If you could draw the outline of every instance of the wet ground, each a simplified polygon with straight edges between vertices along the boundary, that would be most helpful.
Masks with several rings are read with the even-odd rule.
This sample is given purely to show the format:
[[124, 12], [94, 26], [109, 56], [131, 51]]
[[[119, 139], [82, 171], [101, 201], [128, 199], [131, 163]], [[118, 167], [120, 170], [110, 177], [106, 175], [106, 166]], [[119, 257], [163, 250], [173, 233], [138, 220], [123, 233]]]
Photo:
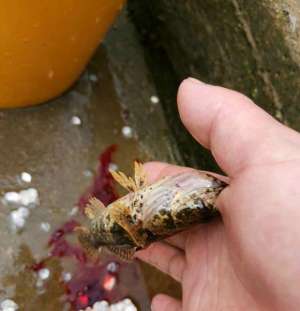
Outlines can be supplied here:
[[[0, 142], [2, 151], [0, 156], [1, 170], [1, 191], [2, 195], [1, 212], [1, 252], [0, 265], [2, 280], [1, 298], [11, 298], [19, 304], [22, 310], [63, 310], [61, 296], [63, 292], [59, 280], [63, 273], [73, 269], [71, 260], [52, 260], [49, 264], [50, 275], [44, 290], [36, 287], [36, 272], [27, 268], [47, 255], [48, 250], [46, 246], [51, 232], [70, 218], [70, 214], [80, 197], [91, 183], [98, 161], [99, 154], [112, 144], [116, 144], [118, 149], [115, 153], [113, 161], [120, 167], [127, 170], [135, 159], [141, 157], [137, 142], [131, 136], [130, 130], [125, 137], [121, 130], [125, 125], [121, 118], [120, 107], [116, 99], [104, 52], [100, 49], [98, 55], [98, 67], [87, 71], [74, 89], [64, 96], [52, 102], [36, 107], [18, 110], [5, 111], [1, 112], [0, 133]], [[20, 204], [9, 204], [5, 200], [5, 193], [22, 190], [32, 188], [38, 191], [39, 203], [34, 207], [28, 209], [30, 213], [23, 228], [15, 229], [11, 213], [18, 210]], [[146, 292], [138, 266], [134, 265], [126, 268], [126, 279], [134, 274], [136, 279], [129, 286], [128, 294], [140, 302], [145, 308]], [[33, 177], [30, 183], [21, 180], [21, 172], [27, 172]], [[48, 299], [52, 299], [50, 305]]]
[[[136, 65], [133, 61], [127, 71], [138, 75], [129, 78], [125, 76], [121, 77], [118, 71], [128, 61], [117, 57], [118, 49], [113, 49], [116, 54], [110, 53], [115, 43], [108, 42], [105, 49], [101, 46], [78, 83], [63, 96], [51, 102], [35, 107], [0, 112], [0, 229], [1, 236], [0, 245], [0, 300], [9, 298], [16, 302], [21, 310], [67, 310], [71, 308], [69, 287], [66, 292], [66, 285], [72, 279], [84, 278], [82, 271], [93, 274], [98, 273], [100, 281], [106, 286], [103, 297], [115, 301], [129, 296], [141, 310], [149, 310], [149, 297], [158, 291], [172, 292], [176, 291], [173, 283], [160, 274], [148, 282], [147, 278], [153, 275], [153, 270], [143, 267], [143, 274], [138, 263], [122, 264], [115, 281], [107, 278], [105, 271], [107, 263], [116, 262], [110, 257], [103, 259], [98, 269], [84, 270], [75, 256], [54, 256], [40, 266], [35, 265], [48, 256], [50, 249], [46, 247], [51, 233], [73, 217], [82, 222], [80, 213], [76, 215], [76, 205], [80, 197], [92, 183], [97, 170], [99, 154], [112, 144], [116, 144], [117, 150], [113, 155], [112, 166], [129, 173], [134, 159], [146, 160], [150, 159], [171, 160], [177, 158], [173, 154], [168, 135], [155, 91], [142, 63]], [[130, 37], [137, 62], [142, 59], [134, 38]], [[77, 293], [83, 308], [88, 305], [86, 298], [82, 293]], [[14, 202], [14, 195], [29, 189], [21, 200]], [[68, 243], [76, 243], [72, 233], [67, 239]], [[132, 29], [127, 25], [130, 29], [126, 34], [132, 36]], [[145, 79], [141, 88], [139, 84], [142, 78]], [[147, 120], [141, 124], [141, 119]], [[111, 36], [116, 36], [116, 31]]]

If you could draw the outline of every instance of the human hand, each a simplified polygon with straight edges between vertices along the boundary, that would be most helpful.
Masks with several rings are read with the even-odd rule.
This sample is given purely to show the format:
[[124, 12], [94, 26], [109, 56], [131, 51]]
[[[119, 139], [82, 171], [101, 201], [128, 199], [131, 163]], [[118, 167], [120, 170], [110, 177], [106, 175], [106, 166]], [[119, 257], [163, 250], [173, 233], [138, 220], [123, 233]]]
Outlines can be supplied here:
[[[178, 105], [181, 118], [186, 127], [198, 142], [210, 150], [220, 166], [228, 175], [231, 184], [219, 195], [217, 204], [222, 216], [222, 220], [198, 226], [165, 241], [152, 244], [148, 249], [138, 252], [137, 257], [151, 264], [181, 282], [183, 290], [182, 303], [165, 295], [155, 296], [152, 303], [152, 311], [196, 311], [275, 310], [300, 310], [300, 193], [298, 184], [300, 180], [300, 134], [282, 125], [244, 96], [236, 92], [202, 83], [193, 79], [187, 79], [181, 84], [178, 94]], [[152, 162], [145, 165], [150, 182], [163, 176], [177, 173], [181, 168], [161, 163]]]

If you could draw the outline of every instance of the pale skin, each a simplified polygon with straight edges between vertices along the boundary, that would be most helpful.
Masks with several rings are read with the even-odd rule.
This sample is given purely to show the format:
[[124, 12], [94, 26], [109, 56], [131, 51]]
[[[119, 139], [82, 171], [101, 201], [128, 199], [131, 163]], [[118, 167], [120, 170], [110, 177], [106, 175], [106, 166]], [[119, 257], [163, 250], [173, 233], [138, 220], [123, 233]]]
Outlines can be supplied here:
[[[210, 150], [219, 165], [229, 178], [230, 186], [222, 192], [216, 203], [223, 218], [210, 224], [200, 225], [196, 228], [178, 235], [164, 242], [155, 243], [147, 249], [137, 253], [138, 258], [151, 264], [168, 274], [181, 283], [183, 291], [182, 302], [162, 294], [153, 298], [152, 311], [198, 311], [283, 310], [300, 310], [300, 143], [300, 134], [278, 122], [243, 95], [224, 88], [208, 85], [193, 79], [187, 79], [181, 84], [178, 94], [178, 107], [182, 122], [199, 143]], [[150, 183], [163, 176], [173, 174], [183, 169], [168, 164], [153, 162], [145, 165]]]

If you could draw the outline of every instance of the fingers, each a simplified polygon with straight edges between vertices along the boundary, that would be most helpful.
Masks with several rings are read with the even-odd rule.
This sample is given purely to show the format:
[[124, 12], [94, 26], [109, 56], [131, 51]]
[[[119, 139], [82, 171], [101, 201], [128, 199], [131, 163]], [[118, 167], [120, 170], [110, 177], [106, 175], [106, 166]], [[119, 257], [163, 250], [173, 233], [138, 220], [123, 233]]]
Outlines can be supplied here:
[[[237, 92], [220, 87], [208, 85], [194, 79], [187, 79], [181, 84], [178, 94], [178, 105], [181, 118], [186, 127], [198, 142], [211, 150], [215, 158], [219, 164], [230, 176], [234, 176], [238, 172], [249, 165], [267, 163], [265, 162], [287, 160], [295, 156], [294, 152], [299, 150], [300, 143], [300, 139], [296, 133], [282, 125], [257, 106], [248, 98]], [[285, 141], [290, 147], [282, 147], [283, 140]], [[297, 150], [295, 147], [296, 142]]]
[[184, 269], [185, 269], [185, 257], [184, 252], [172, 246], [161, 242], [157, 242], [159, 243], [154, 243], [144, 250], [140, 251], [136, 253], [136, 257], [152, 265], [163, 272], [169, 275], [173, 278], [179, 282], [181, 282]]
[[185, 248], [186, 242], [188, 238], [189, 234], [189, 231], [184, 231], [180, 233], [166, 239], [165, 241], [169, 244], [182, 250], [186, 249]]
[[151, 308], [152, 311], [180, 311], [182, 310], [180, 301], [177, 300], [171, 297], [166, 295], [161, 294], [156, 296], [155, 296], [152, 301]]

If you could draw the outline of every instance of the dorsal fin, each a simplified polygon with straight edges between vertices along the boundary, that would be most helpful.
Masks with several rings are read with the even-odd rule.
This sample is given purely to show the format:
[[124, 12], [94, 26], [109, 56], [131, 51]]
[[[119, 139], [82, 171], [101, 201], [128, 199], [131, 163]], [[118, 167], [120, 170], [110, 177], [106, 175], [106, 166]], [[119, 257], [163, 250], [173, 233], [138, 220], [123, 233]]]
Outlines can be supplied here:
[[135, 192], [137, 189], [136, 185], [134, 181], [131, 177], [126, 176], [124, 173], [120, 172], [110, 171], [111, 174], [115, 180], [117, 182], [123, 187], [129, 191], [131, 192]]
[[135, 182], [137, 189], [139, 189], [145, 186], [146, 184], [146, 174], [143, 167], [143, 164], [139, 162], [136, 161], [134, 162]]
[[135, 192], [139, 190], [141, 188], [146, 185], [146, 175], [142, 164], [136, 161], [134, 163], [134, 179], [125, 175], [124, 173], [120, 172], [116, 172], [111, 170], [110, 172], [113, 177], [120, 185], [126, 189], [131, 192]]

